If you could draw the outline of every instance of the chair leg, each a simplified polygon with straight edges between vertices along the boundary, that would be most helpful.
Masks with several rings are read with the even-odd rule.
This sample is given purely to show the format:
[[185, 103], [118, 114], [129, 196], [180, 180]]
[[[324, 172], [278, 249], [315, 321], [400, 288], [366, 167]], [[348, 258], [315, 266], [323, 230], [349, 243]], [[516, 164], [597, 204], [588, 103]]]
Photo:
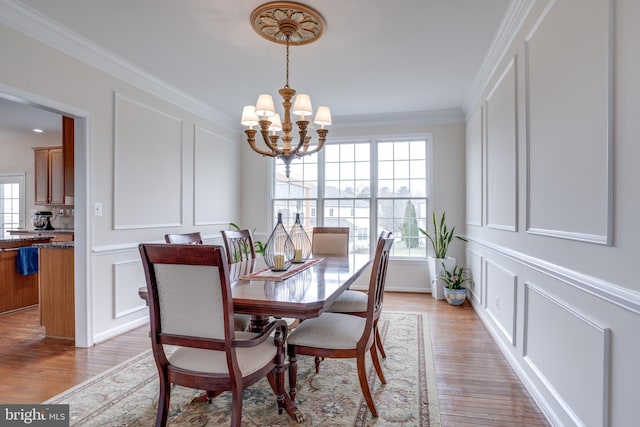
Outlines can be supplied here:
[[295, 403], [295, 400], [297, 392], [297, 375], [298, 371], [297, 364], [297, 357], [295, 351], [295, 346], [288, 346], [287, 351], [289, 359], [289, 393], [291, 401]]
[[377, 325], [377, 320], [374, 326], [375, 334], [375, 340], [376, 346], [377, 346], [381, 356], [384, 359], [386, 359], [386, 354], [384, 350], [382, 342]]
[[242, 407], [242, 383], [240, 379], [240, 382], [233, 387], [231, 391], [232, 397], [232, 411], [230, 427], [241, 427]]
[[164, 427], [166, 426], [169, 409], [171, 388], [171, 385], [167, 378], [165, 372], [165, 375], [160, 375], [159, 381], [160, 385], [157, 414], [155, 427]]
[[315, 372], [319, 374], [320, 364], [324, 359], [324, 358], [316, 356], [315, 359]]
[[375, 368], [377, 374], [382, 384], [386, 384], [386, 380], [385, 378], [378, 358], [375, 344], [373, 344], [370, 349], [370, 352], [372, 359], [373, 364]]
[[367, 379], [366, 367], [365, 362], [365, 354], [359, 354], [357, 358], [357, 367], [359, 380], [362, 392], [365, 398], [368, 407], [371, 412], [373, 417], [378, 417], [377, 411], [371, 394]]

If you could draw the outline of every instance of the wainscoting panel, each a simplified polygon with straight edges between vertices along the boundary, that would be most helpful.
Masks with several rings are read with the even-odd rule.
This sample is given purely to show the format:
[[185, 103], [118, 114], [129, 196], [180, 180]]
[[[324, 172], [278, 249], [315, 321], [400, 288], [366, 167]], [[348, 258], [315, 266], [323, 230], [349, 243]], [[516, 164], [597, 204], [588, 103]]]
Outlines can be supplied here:
[[516, 231], [517, 213], [517, 102], [516, 77], [516, 58], [514, 57], [508, 64], [495, 85], [487, 97], [484, 110], [486, 125], [485, 145], [486, 149], [486, 223], [487, 227], [511, 231]]
[[567, 413], [577, 425], [592, 426], [608, 426], [608, 402], [610, 335], [609, 329], [597, 323], [564, 302], [531, 283], [525, 283], [525, 311], [523, 356], [525, 361], [552, 395], [564, 406]]
[[526, 38], [525, 45], [525, 73], [527, 125], [527, 191], [527, 230], [532, 233], [604, 244], [611, 243], [612, 177], [612, 146], [613, 112], [612, 104], [613, 0], [558, 0], [550, 3]]
[[467, 267], [471, 271], [473, 282], [467, 285], [467, 289], [469, 290], [470, 296], [474, 301], [475, 304], [482, 304], [483, 299], [482, 262], [482, 258], [481, 254], [471, 249], [466, 249], [466, 257]]
[[482, 216], [483, 208], [483, 176], [482, 159], [483, 151], [482, 147], [483, 121], [483, 108], [480, 107], [468, 124], [466, 131], [466, 210], [467, 214], [466, 221], [467, 225], [480, 226], [484, 225]]
[[237, 202], [235, 193], [232, 186], [227, 185], [227, 182], [235, 180], [239, 168], [237, 162], [238, 156], [231, 140], [195, 125], [194, 130], [194, 225], [211, 225], [223, 221], [228, 223], [234, 221], [235, 209]]
[[114, 185], [114, 229], [152, 228], [167, 226], [177, 226], [182, 224], [183, 152], [182, 121], [150, 106], [138, 102], [116, 92], [115, 98]]
[[516, 293], [517, 279], [516, 275], [494, 261], [486, 260], [484, 265], [485, 271], [486, 295], [485, 304], [487, 312], [494, 321], [508, 342], [515, 347], [516, 343], [515, 324], [516, 326]]
[[113, 309], [114, 307], [113, 318], [116, 319], [122, 317], [139, 310], [146, 309], [146, 305], [142, 299], [138, 296], [138, 289], [146, 285], [146, 281], [141, 261], [130, 261], [118, 262], [113, 264], [113, 296], [114, 300]]

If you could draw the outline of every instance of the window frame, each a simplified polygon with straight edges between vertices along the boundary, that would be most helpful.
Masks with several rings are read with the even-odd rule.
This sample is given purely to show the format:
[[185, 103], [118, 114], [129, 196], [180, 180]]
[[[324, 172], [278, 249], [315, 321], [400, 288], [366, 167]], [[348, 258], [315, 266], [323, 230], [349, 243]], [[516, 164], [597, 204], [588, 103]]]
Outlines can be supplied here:
[[[363, 143], [368, 143], [370, 152], [369, 164], [370, 170], [370, 194], [368, 198], [332, 198], [328, 200], [356, 200], [361, 199], [369, 201], [369, 222], [370, 230], [378, 230], [378, 200], [397, 200], [401, 199], [424, 200], [426, 208], [426, 216], [424, 224], [419, 223], [420, 226], [428, 229], [432, 202], [432, 174], [433, 164], [432, 133], [420, 133], [418, 134], [401, 134], [388, 136], [345, 138], [336, 138], [327, 142], [324, 149], [317, 153], [317, 191], [316, 198], [310, 198], [316, 201], [316, 212], [315, 221], [317, 225], [322, 225], [325, 221], [325, 170], [325, 150], [327, 146], [332, 145]], [[412, 140], [425, 140], [425, 197], [398, 197], [378, 196], [378, 144], [382, 143], [411, 141]], [[274, 210], [276, 203], [295, 199], [274, 199], [276, 163], [277, 159], [273, 158], [270, 163], [270, 183], [269, 187], [270, 201], [271, 223], [274, 227], [277, 215]], [[413, 261], [425, 261], [430, 253], [429, 245], [426, 245], [425, 256], [402, 256], [392, 255], [392, 258]], [[369, 250], [371, 254], [375, 248], [378, 233], [370, 232]], [[358, 234], [356, 229], [352, 238], [357, 240]], [[355, 243], [351, 242], [350, 246]]]

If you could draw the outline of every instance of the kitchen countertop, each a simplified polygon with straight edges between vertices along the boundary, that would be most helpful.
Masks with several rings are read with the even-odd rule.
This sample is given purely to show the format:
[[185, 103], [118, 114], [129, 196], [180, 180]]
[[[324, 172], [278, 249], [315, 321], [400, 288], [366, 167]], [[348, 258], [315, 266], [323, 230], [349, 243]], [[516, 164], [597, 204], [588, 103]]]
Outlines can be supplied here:
[[15, 229], [13, 230], [9, 230], [10, 233], [19, 234], [28, 234], [51, 233], [74, 233], [74, 229], [55, 229], [51, 230], [41, 229], [28, 230], [24, 229]]
[[0, 237], [0, 242], [6, 242], [25, 241], [29, 241], [31, 240], [36, 241], [40, 241], [47, 237], [45, 237], [34, 235], [33, 236], [29, 235], [30, 236], [22, 235], [10, 235], [8, 236]]
[[43, 243], [39, 243], [32, 245], [34, 246], [43, 249], [41, 248], [45, 248], [52, 249], [50, 248], [59, 249], [65, 249], [69, 248], [73, 249], [74, 247], [74, 241], [67, 241], [65, 242], [59, 242]]

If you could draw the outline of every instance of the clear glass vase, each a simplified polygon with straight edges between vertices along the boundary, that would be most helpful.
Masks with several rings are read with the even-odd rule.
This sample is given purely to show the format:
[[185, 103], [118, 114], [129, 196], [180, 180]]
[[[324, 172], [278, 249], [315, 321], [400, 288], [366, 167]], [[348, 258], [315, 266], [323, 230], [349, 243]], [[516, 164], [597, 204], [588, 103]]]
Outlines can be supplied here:
[[265, 245], [264, 258], [266, 265], [273, 271], [285, 271], [290, 267], [295, 254], [294, 245], [282, 222], [282, 214], [278, 212], [278, 220], [276, 225]]
[[301, 223], [300, 213], [296, 213], [296, 217], [295, 222], [290, 231], [289, 234], [294, 246], [294, 256], [292, 262], [295, 263], [304, 263], [309, 257], [311, 253], [311, 242]]

